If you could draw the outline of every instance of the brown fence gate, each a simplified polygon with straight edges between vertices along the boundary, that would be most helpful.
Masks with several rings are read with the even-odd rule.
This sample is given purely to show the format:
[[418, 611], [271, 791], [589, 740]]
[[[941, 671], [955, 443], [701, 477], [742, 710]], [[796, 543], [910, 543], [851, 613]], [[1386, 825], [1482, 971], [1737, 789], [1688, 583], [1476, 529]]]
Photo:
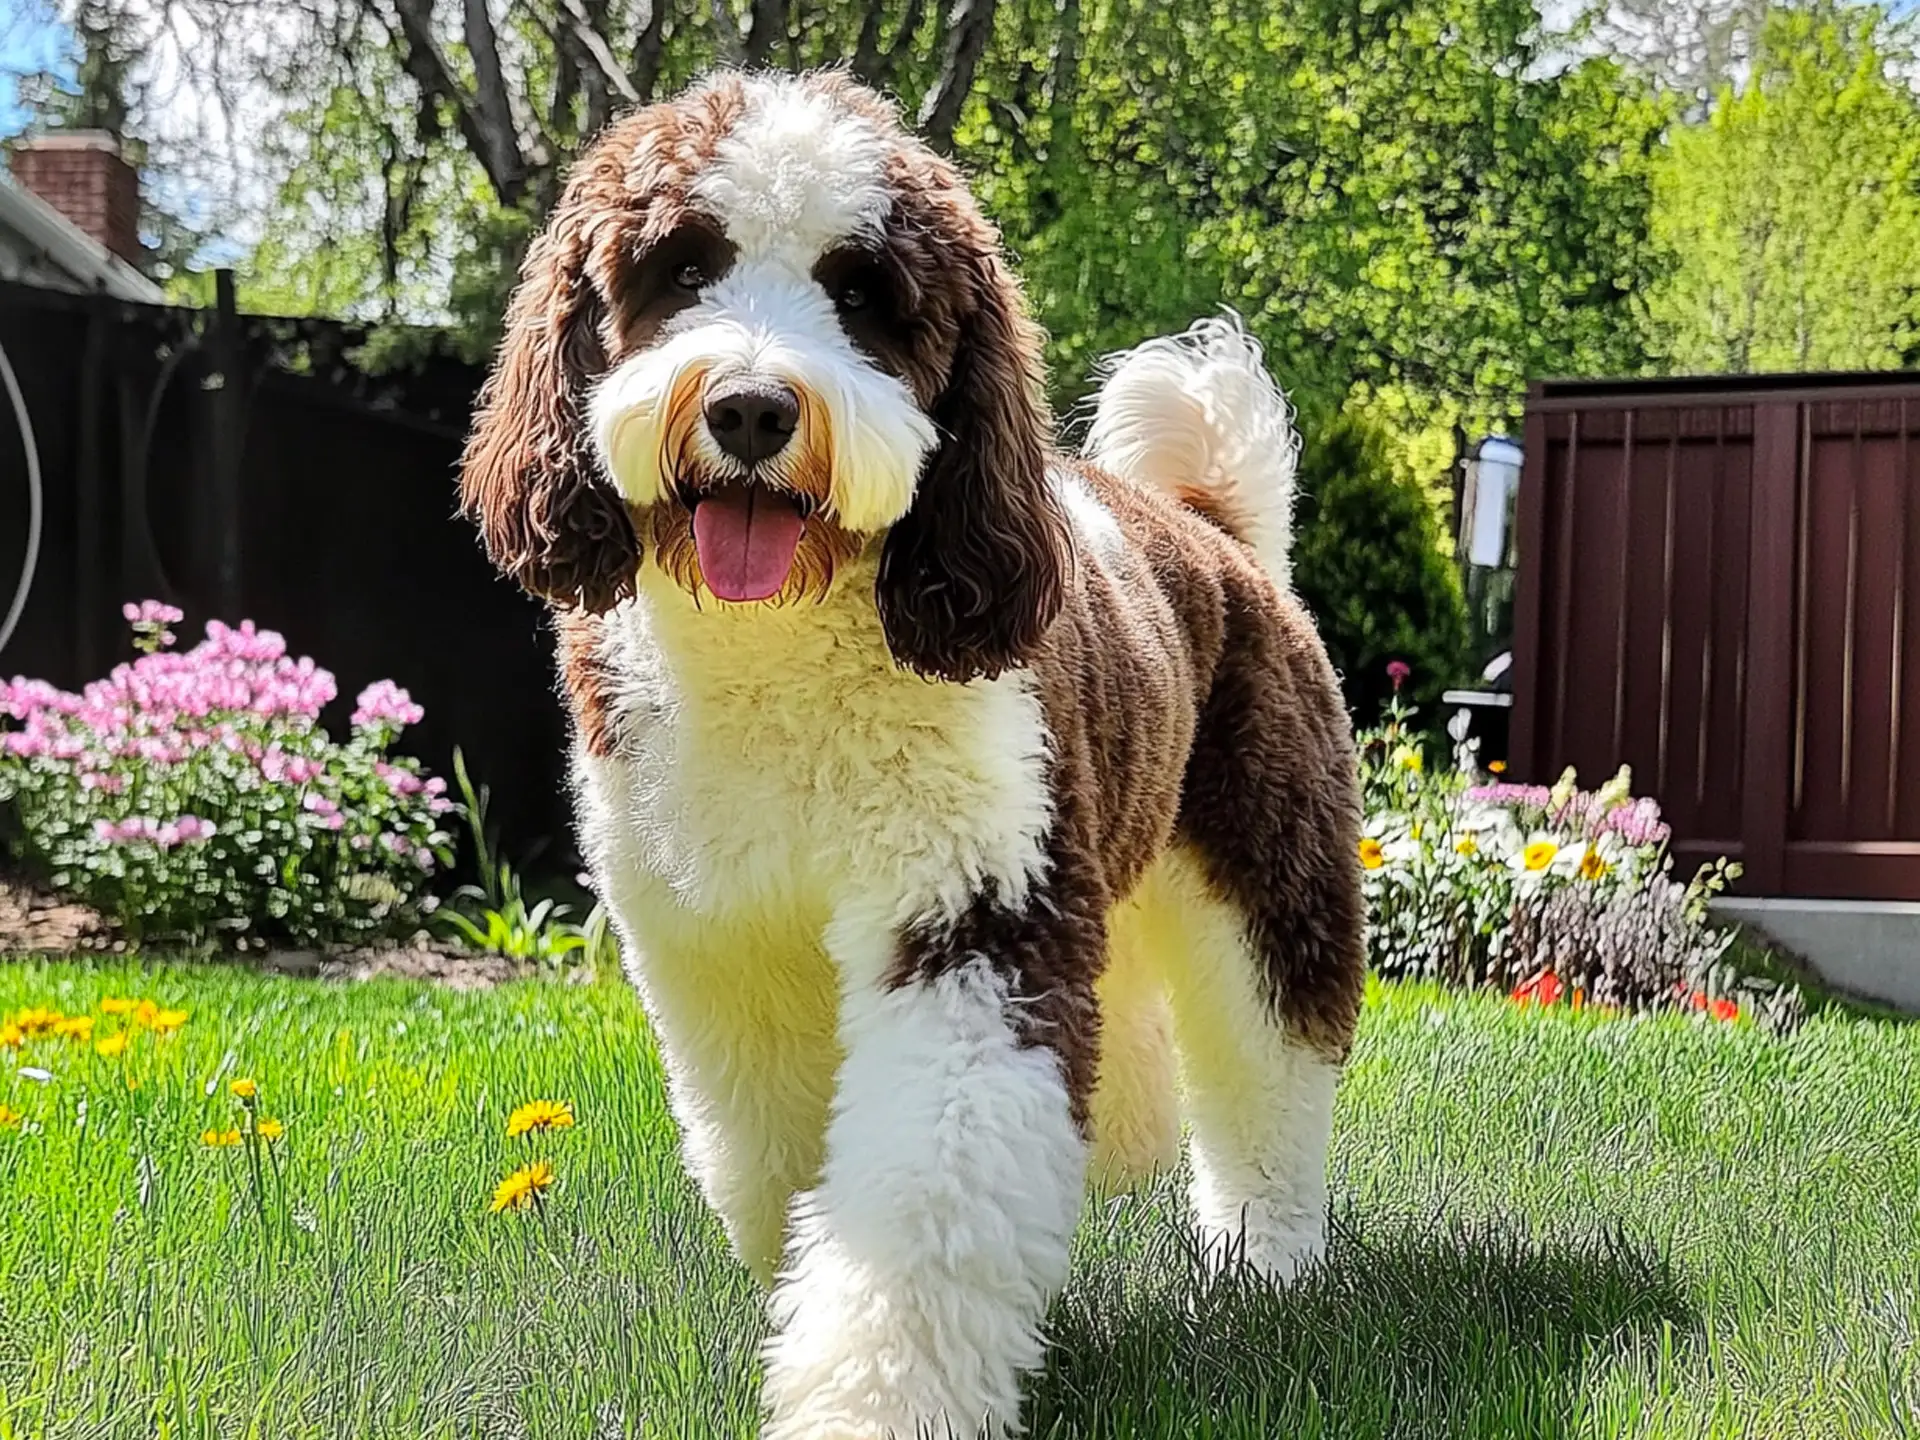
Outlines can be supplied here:
[[1534, 386], [1527, 407], [1524, 474], [1518, 508], [1520, 563], [1515, 618], [1513, 769], [1544, 783], [1572, 764], [1590, 786], [1628, 762], [1640, 793], [1655, 794], [1673, 828], [1680, 869], [1722, 854], [1742, 861], [1747, 895], [1920, 900], [1920, 476], [1920, 376], [1850, 374], [1617, 383], [1553, 382]]

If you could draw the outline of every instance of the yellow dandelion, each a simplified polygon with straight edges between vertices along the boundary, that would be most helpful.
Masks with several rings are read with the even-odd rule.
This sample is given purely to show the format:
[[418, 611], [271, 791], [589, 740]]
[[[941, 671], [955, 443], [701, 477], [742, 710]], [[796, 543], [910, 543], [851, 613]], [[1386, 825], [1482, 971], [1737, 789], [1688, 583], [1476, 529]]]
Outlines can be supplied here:
[[102, 1057], [111, 1058], [119, 1056], [126, 1050], [129, 1040], [128, 1032], [122, 1031], [102, 1038], [95, 1045], [96, 1052]]
[[133, 1013], [140, 1002], [131, 998], [110, 996], [102, 999], [98, 1007], [102, 1013], [109, 1015], [127, 1015]]
[[507, 1135], [514, 1137], [537, 1131], [572, 1128], [576, 1121], [571, 1101], [536, 1100], [521, 1105], [512, 1111], [507, 1122]]
[[1402, 746], [1394, 753], [1393, 762], [1397, 768], [1416, 774], [1423, 772], [1424, 761], [1422, 753], [1418, 748], [1411, 746]]
[[1559, 846], [1554, 842], [1547, 840], [1540, 840], [1527, 845], [1523, 853], [1523, 865], [1528, 872], [1538, 872], [1544, 870], [1553, 862], [1559, 851]]
[[264, 1119], [259, 1121], [255, 1128], [255, 1133], [263, 1139], [271, 1142], [279, 1139], [284, 1133], [284, 1125], [280, 1121], [273, 1119]]
[[1359, 842], [1358, 851], [1361, 864], [1366, 870], [1377, 870], [1385, 864], [1385, 850], [1378, 840], [1372, 837], [1364, 837]]
[[229, 1088], [233, 1096], [244, 1101], [249, 1101], [255, 1098], [257, 1094], [257, 1083], [253, 1078], [243, 1077], [232, 1081]]
[[1461, 837], [1454, 846], [1455, 852], [1464, 857], [1472, 858], [1480, 852], [1477, 841], [1473, 835], [1469, 834]]
[[156, 1034], [168, 1034], [180, 1028], [188, 1019], [188, 1011], [181, 1009], [164, 1009], [156, 1012], [149, 1024]]
[[50, 1032], [66, 1018], [61, 1011], [42, 1007], [32, 1007], [18, 1012], [13, 1018], [12, 1024], [23, 1032], [24, 1036], [31, 1037]]
[[159, 1012], [158, 1008], [152, 1000], [143, 999], [138, 1001], [129, 1013], [134, 1024], [144, 1026], [150, 1026]]
[[544, 1193], [553, 1183], [554, 1175], [551, 1167], [546, 1161], [538, 1161], [514, 1171], [500, 1182], [494, 1193], [490, 1206], [491, 1212], [496, 1213], [512, 1209], [522, 1209], [539, 1201]]
[[0, 1103], [0, 1129], [9, 1129], [19, 1127], [24, 1119], [24, 1115], [4, 1103]]
[[82, 1044], [87, 1043], [91, 1040], [95, 1022], [93, 1016], [78, 1016], [61, 1020], [53, 1028], [53, 1032], [56, 1036], [69, 1039]]
[[201, 1143], [208, 1148], [223, 1148], [239, 1146], [242, 1142], [241, 1132], [237, 1129], [220, 1130], [216, 1129], [208, 1129], [200, 1134]]
[[23, 1045], [26, 1037], [23, 1031], [18, 1025], [11, 1022], [0, 1025], [0, 1047], [13, 1048], [18, 1048]]
[[1610, 872], [1610, 867], [1597, 849], [1590, 848], [1582, 859], [1579, 871], [1581, 878], [1590, 881], [1601, 879]]

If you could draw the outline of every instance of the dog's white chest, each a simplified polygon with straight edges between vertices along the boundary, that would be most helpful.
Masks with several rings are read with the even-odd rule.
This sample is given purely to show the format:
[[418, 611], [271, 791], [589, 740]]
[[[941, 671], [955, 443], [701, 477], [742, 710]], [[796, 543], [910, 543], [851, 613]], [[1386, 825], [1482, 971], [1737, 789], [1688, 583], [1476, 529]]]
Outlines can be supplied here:
[[962, 686], [924, 681], [893, 666], [870, 602], [849, 583], [822, 604], [694, 614], [679, 595], [648, 595], [621, 616], [611, 641], [620, 694], [623, 764], [597, 770], [623, 794], [599, 796], [601, 813], [628, 831], [625, 849], [689, 911], [715, 917], [831, 909], [851, 895], [885, 896], [906, 903], [960, 905], [983, 884], [1016, 894], [1037, 869], [1050, 808], [1045, 780], [1047, 733], [1039, 701], [1022, 676]]

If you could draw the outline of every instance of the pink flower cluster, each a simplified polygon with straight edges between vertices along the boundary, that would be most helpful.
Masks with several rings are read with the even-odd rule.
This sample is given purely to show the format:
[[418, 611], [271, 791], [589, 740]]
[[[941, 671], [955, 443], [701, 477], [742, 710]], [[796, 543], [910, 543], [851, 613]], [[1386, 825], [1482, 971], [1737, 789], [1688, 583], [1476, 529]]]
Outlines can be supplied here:
[[149, 816], [135, 816], [117, 822], [105, 820], [95, 822], [94, 830], [97, 838], [110, 843], [145, 842], [153, 844], [162, 849], [171, 849], [181, 844], [202, 842], [211, 838], [217, 833], [217, 827], [211, 822], [192, 815], [183, 815], [173, 821], [161, 822]]
[[127, 602], [122, 608], [123, 617], [132, 625], [163, 626], [180, 622], [184, 617], [183, 612], [177, 608], [159, 601], [149, 599], [141, 602]]
[[1548, 787], [1498, 783], [1470, 788], [1466, 793], [1468, 801], [1544, 812], [1549, 823], [1577, 828], [1595, 838], [1609, 832], [1617, 834], [1630, 846], [1639, 847], [1663, 844], [1671, 834], [1670, 828], [1660, 817], [1659, 803], [1650, 797], [1641, 797], [1599, 812], [1596, 802], [1598, 798], [1593, 792], [1577, 792], [1560, 808], [1554, 811], [1552, 792]]
[[236, 630], [215, 621], [208, 624], [205, 641], [188, 652], [162, 651], [116, 667], [107, 679], [89, 684], [77, 696], [22, 677], [0, 687], [0, 711], [25, 722], [25, 729], [8, 736], [14, 754], [39, 754], [32, 736], [51, 744], [58, 733], [93, 739], [109, 754], [140, 754], [142, 758], [169, 764], [166, 755], [126, 748], [126, 741], [138, 737], [177, 737], [197, 729], [192, 723], [222, 712], [236, 712], [262, 719], [285, 718], [312, 722], [338, 691], [333, 676], [310, 660], [287, 658], [284, 639], [272, 631], [256, 631], [249, 621]]
[[424, 709], [412, 701], [408, 692], [390, 680], [379, 680], [363, 689], [357, 698], [357, 707], [351, 717], [351, 724], [357, 729], [377, 725], [386, 725], [397, 729], [418, 723], [424, 718]]
[[429, 810], [436, 815], [444, 813], [452, 804], [444, 798], [446, 783], [442, 777], [435, 776], [424, 779], [416, 774], [384, 762], [376, 762], [373, 769], [397, 796], [408, 797], [424, 793], [430, 797]]

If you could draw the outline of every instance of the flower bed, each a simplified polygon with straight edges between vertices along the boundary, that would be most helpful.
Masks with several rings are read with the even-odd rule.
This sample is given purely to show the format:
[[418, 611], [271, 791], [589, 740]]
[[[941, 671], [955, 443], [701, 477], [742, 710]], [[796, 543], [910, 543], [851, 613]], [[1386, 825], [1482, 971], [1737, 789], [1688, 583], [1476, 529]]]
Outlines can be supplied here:
[[75, 694], [24, 677], [0, 685], [0, 716], [13, 722], [0, 736], [0, 802], [12, 802], [11, 849], [37, 879], [112, 919], [130, 939], [321, 946], [410, 934], [434, 907], [427, 881], [452, 856], [444, 783], [389, 747], [423, 713], [397, 685], [381, 680], [360, 693], [349, 740], [337, 743], [317, 721], [337, 692], [335, 678], [308, 658], [294, 659], [275, 632], [209, 621], [203, 641], [188, 651], [173, 649], [178, 610], [150, 601], [124, 607], [140, 656]]
[[1451, 768], [1430, 770], [1411, 707], [1397, 693], [1402, 670], [1381, 725], [1359, 736], [1366, 818], [1359, 850], [1371, 920], [1370, 945], [1374, 966], [1386, 976], [1431, 978], [1458, 985], [1496, 987], [1527, 1003], [1697, 1009], [1723, 1020], [1745, 1013], [1786, 1014], [1798, 997], [1736, 974], [1725, 961], [1734, 933], [1709, 922], [1707, 903], [1739, 875], [1739, 866], [1720, 860], [1683, 883], [1673, 876], [1668, 830], [1654, 799], [1633, 796], [1626, 767], [1596, 791], [1581, 790], [1571, 768], [1551, 787], [1513, 785], [1478, 766], [1477, 745], [1456, 729]]

